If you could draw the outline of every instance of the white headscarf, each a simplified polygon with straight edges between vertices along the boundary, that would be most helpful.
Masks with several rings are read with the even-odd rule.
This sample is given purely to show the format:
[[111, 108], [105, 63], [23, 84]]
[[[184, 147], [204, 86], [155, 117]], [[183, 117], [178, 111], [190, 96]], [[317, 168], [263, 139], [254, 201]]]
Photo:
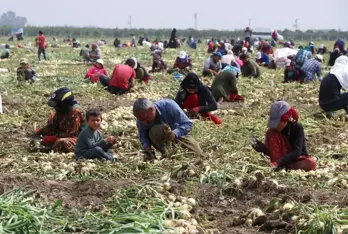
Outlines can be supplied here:
[[343, 88], [347, 91], [348, 91], [348, 57], [344, 56], [341, 56], [337, 58], [334, 65], [331, 69], [330, 73], [336, 76], [336, 77]]
[[137, 59], [135, 57], [131, 57], [131, 59], [135, 62], [134, 69], [137, 69], [138, 67]]
[[229, 49], [227, 55], [222, 56], [221, 62], [226, 64], [230, 64], [229, 65], [233, 62], [235, 62], [235, 60], [233, 52], [230, 50]]

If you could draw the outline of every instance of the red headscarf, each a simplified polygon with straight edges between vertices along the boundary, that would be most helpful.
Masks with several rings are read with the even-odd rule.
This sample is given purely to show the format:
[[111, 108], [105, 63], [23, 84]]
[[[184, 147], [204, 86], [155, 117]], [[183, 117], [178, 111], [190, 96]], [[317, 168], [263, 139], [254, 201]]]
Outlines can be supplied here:
[[294, 123], [296, 123], [298, 121], [299, 117], [298, 112], [292, 107], [291, 107], [288, 112], [282, 115], [281, 120], [282, 122], [286, 122], [290, 121]]

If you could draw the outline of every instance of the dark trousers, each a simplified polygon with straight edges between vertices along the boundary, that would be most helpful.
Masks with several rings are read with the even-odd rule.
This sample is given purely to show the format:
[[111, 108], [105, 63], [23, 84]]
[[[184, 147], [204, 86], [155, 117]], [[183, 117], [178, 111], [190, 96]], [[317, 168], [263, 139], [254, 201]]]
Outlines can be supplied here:
[[128, 89], [129, 90], [124, 90], [118, 87], [114, 86], [109, 86], [110, 80], [112, 80], [108, 77], [102, 74], [99, 76], [99, 80], [102, 85], [106, 87], [107, 87], [108, 91], [113, 94], [116, 94], [121, 95], [126, 93], [130, 90]]
[[45, 60], [47, 60], [46, 55], [45, 48], [39, 48], [38, 51], [38, 57], [40, 62], [41, 58], [41, 53], [42, 53]]
[[113, 145], [109, 144], [107, 146], [103, 148], [98, 146], [93, 148], [86, 151], [81, 155], [83, 158], [90, 159], [104, 159], [112, 161], [113, 159], [113, 155], [111, 151], [112, 146]]
[[345, 110], [348, 115], [348, 92], [341, 94], [340, 98], [328, 104], [322, 105], [319, 106], [326, 112], [332, 112], [337, 111], [343, 109]]

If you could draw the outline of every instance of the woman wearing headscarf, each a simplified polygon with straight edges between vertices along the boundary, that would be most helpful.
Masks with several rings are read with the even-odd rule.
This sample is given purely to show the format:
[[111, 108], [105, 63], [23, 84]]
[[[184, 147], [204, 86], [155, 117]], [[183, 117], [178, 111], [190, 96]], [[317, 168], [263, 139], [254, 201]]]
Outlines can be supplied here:
[[209, 112], [213, 111], [217, 109], [217, 104], [209, 88], [202, 84], [197, 75], [193, 73], [189, 73], [181, 83], [181, 88], [178, 92], [175, 100], [182, 109], [188, 110], [190, 116], [195, 117], [200, 114], [203, 119], [210, 120], [217, 124], [222, 124], [221, 120], [216, 116]]
[[185, 51], [181, 51], [178, 57], [177, 57], [173, 66], [173, 68], [169, 69], [168, 72], [170, 74], [176, 72], [183, 73], [181, 74], [186, 74], [192, 70], [192, 63], [190, 58]]
[[341, 94], [341, 89], [348, 91], [348, 57], [344, 56], [340, 56], [336, 61], [329, 74], [321, 81], [319, 95], [319, 104], [322, 109], [327, 113], [328, 117], [332, 117], [333, 112], [339, 110], [344, 109], [346, 113], [346, 120], [348, 120], [348, 93], [346, 92]]
[[211, 91], [216, 101], [220, 104], [223, 102], [233, 102], [244, 101], [244, 97], [238, 95], [236, 72], [228, 70], [224, 71], [224, 69], [221, 73], [216, 76], [213, 82], [211, 87]]
[[59, 89], [54, 92], [48, 102], [49, 106], [55, 109], [55, 111], [49, 118], [48, 122], [46, 126], [38, 130], [34, 135], [43, 137], [41, 144], [48, 151], [52, 150], [56, 152], [65, 153], [74, 152], [74, 148], [77, 141], [77, 136], [86, 125], [85, 122], [85, 113], [81, 106], [79, 106], [73, 95], [72, 91], [68, 88], [63, 87]]
[[232, 50], [229, 50], [226, 55], [222, 56], [221, 62], [222, 64], [222, 69], [223, 69], [228, 65], [235, 67], [239, 69], [240, 69], [240, 66], [236, 60], [236, 58], [235, 58], [233, 53]]
[[302, 170], [307, 171], [316, 170], [316, 163], [315, 159], [309, 156], [307, 151], [303, 126], [298, 121], [299, 117], [298, 112], [285, 101], [277, 101], [272, 104], [268, 123], [268, 130], [266, 134], [265, 144], [261, 143], [259, 140], [255, 139], [252, 146], [256, 151], [264, 154], [270, 157], [271, 161], [271, 165], [274, 170], [280, 170], [284, 169], [289, 170]]
[[167, 48], [177, 48], [181, 46], [179, 45], [178, 44], [176, 34], [177, 30], [174, 28], [171, 33], [171, 35], [168, 43], [166, 47]]
[[284, 71], [284, 83], [295, 82], [303, 83], [305, 78], [306, 78], [306, 74], [300, 67], [296, 65], [289, 59], [286, 62], [286, 67]]
[[99, 81], [99, 76], [102, 74], [106, 76], [108, 76], [108, 72], [107, 71], [104, 67], [104, 63], [102, 59], [98, 59], [94, 65], [88, 70], [85, 76], [85, 79], [88, 79], [90, 82], [95, 83]]
[[339, 39], [335, 42], [334, 46], [334, 50], [330, 53], [329, 63], [329, 66], [334, 66], [336, 59], [342, 55], [346, 55], [347, 53], [347, 51], [345, 49], [345, 42], [343, 40]]
[[127, 59], [128, 60], [124, 63], [127, 65], [132, 66], [136, 73], [136, 79], [138, 79], [145, 82], [147, 84], [151, 79], [151, 77], [145, 67], [144, 67], [139, 63], [135, 57], [134, 57]]

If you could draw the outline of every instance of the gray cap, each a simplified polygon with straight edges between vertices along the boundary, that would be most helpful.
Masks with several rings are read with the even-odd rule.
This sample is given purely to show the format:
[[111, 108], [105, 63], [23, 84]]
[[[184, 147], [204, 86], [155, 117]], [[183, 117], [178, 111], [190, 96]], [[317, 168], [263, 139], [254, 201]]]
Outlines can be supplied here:
[[270, 110], [270, 114], [268, 124], [268, 128], [276, 128], [280, 122], [281, 121], [281, 117], [290, 110], [291, 107], [290, 106], [287, 102], [283, 101], [277, 101], [273, 103]]

